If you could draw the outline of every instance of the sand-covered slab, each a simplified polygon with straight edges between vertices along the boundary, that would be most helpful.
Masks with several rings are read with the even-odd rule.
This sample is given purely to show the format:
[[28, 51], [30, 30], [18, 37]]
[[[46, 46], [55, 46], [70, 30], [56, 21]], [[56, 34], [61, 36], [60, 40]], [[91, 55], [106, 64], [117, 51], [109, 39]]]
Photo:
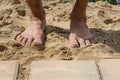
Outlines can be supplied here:
[[59, 3], [58, 1], [60, 0], [42, 0], [46, 15], [46, 21], [47, 26], [45, 31], [46, 37], [44, 45], [42, 50], [38, 48], [37, 49], [32, 47], [27, 46], [23, 46], [22, 44], [17, 43], [17, 41], [15, 41], [16, 36], [23, 31], [28, 27], [30, 22], [30, 18], [29, 7], [26, 0], [0, 0], [0, 61], [4, 61], [19, 60], [20, 62], [20, 70], [18, 76], [18, 80], [27, 80], [29, 71], [29, 67], [32, 61], [37, 60], [94, 60], [97, 62], [101, 59], [115, 58], [120, 59], [120, 6], [116, 5], [113, 5], [105, 2], [99, 1], [95, 3], [88, 3], [87, 10], [87, 23], [90, 30], [96, 37], [98, 39], [98, 43], [87, 46], [83, 48], [70, 48], [69, 45], [69, 41], [68, 39], [70, 31], [70, 13], [72, 9], [72, 4], [68, 2], [64, 3]]
[[29, 80], [100, 80], [100, 79], [97, 69], [96, 65], [94, 61], [34, 61], [31, 65], [30, 75]]
[[18, 61], [0, 61], [0, 80], [17, 80], [18, 64], [19, 64]]
[[105, 60], [101, 60], [99, 63], [100, 70], [102, 75], [103, 80], [119, 80], [120, 78], [120, 59], [103, 59]]

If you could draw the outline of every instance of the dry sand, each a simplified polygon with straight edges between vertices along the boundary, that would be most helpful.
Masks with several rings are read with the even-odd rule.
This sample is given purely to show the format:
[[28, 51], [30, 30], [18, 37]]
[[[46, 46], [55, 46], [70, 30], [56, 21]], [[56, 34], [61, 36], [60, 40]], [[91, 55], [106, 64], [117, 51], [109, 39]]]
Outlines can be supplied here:
[[68, 3], [58, 3], [53, 0], [44, 1], [44, 7], [46, 11], [47, 20], [47, 24], [46, 37], [45, 45], [42, 49], [22, 46], [21, 44], [17, 43], [14, 39], [14, 37], [22, 31], [28, 26], [29, 22], [29, 12], [28, 7], [24, 0], [19, 1], [17, 0], [0, 0], [0, 59], [1, 61], [12, 60], [19, 60], [20, 62], [20, 70], [18, 80], [27, 80], [29, 68], [29, 66], [33, 60], [80, 60], [84, 59], [85, 60], [89, 60], [87, 59], [98, 61], [99, 59], [106, 58], [120, 58], [120, 6], [116, 5], [112, 5], [107, 3], [100, 2], [94, 3], [89, 3], [87, 10], [88, 25], [89, 25], [91, 32], [95, 34], [99, 41], [99, 43], [85, 47], [86, 48], [76, 48], [78, 49], [69, 48], [68, 44], [69, 26], [69, 16], [71, 9], [71, 5]]

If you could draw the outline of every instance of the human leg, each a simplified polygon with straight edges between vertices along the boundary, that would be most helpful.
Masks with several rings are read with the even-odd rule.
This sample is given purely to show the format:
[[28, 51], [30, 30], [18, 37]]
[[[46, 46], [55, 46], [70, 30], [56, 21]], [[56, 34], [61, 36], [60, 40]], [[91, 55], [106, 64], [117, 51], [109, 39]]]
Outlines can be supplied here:
[[30, 12], [30, 24], [29, 25], [24, 32], [23, 32], [19, 35], [17, 36], [16, 40], [20, 43], [24, 45], [36, 45], [34, 46], [38, 45], [39, 46], [43, 44], [44, 35], [45, 25], [46, 27], [45, 14], [44, 9], [43, 9], [41, 0], [27, 0], [29, 6]]
[[86, 23], [87, 19], [86, 21], [86, 9], [88, 1], [89, 0], [76, 0], [74, 3], [74, 7], [72, 13], [71, 12], [71, 17], [70, 32], [69, 38], [70, 46], [73, 47], [80, 47], [78, 46], [83, 47], [85, 47], [83, 46], [89, 45], [93, 43], [96, 43], [96, 39], [90, 31]]

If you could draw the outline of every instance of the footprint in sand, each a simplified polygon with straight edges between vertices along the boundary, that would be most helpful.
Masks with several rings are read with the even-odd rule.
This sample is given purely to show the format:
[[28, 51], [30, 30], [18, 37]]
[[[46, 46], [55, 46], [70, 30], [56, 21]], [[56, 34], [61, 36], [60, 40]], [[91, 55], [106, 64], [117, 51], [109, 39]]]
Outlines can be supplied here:
[[8, 48], [6, 46], [2, 45], [0, 45], [0, 50], [1, 52], [7, 50]]
[[73, 55], [69, 48], [65, 47], [61, 47], [60, 49], [61, 53], [60, 52], [59, 58], [62, 60], [73, 60]]

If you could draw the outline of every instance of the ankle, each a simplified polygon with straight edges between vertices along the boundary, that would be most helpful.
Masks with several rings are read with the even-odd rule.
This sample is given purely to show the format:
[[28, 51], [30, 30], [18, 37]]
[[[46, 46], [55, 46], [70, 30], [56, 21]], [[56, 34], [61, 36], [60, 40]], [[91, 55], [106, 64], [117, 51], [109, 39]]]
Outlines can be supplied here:
[[87, 20], [86, 15], [86, 11], [84, 10], [80, 10], [78, 11], [77, 9], [76, 11], [72, 11], [71, 16], [70, 14], [70, 18], [72, 22], [85, 22], [86, 24]]
[[76, 14], [72, 13], [70, 18], [71, 20], [71, 22], [85, 22], [86, 24], [87, 21], [86, 14]]
[[33, 21], [42, 23], [46, 22], [45, 18], [40, 18], [34, 17], [30, 17], [30, 21]]
[[72, 22], [75, 23], [80, 22], [84, 23], [88, 22], [87, 21], [86, 17], [82, 17], [84, 18], [71, 18], [71, 24]]
[[35, 18], [30, 18], [30, 27], [34, 28], [33, 27], [36, 29], [40, 29], [45, 30], [46, 24], [46, 20], [45, 19], [41, 19], [34, 17]]
[[78, 29], [81, 30], [85, 29], [88, 30], [88, 24], [87, 26], [86, 22], [80, 21], [71, 21], [70, 26], [70, 30], [74, 30]]
[[45, 15], [46, 17], [45, 12], [43, 9], [39, 10], [36, 9], [34, 12], [30, 11], [31, 12], [30, 15], [30, 19], [33, 20], [37, 20], [44, 21], [45, 19]]
[[86, 23], [87, 22], [86, 18], [82, 18], [78, 19], [74, 18], [72, 19], [71, 20], [71, 24], [72, 22], [75, 23], [79, 22]]

